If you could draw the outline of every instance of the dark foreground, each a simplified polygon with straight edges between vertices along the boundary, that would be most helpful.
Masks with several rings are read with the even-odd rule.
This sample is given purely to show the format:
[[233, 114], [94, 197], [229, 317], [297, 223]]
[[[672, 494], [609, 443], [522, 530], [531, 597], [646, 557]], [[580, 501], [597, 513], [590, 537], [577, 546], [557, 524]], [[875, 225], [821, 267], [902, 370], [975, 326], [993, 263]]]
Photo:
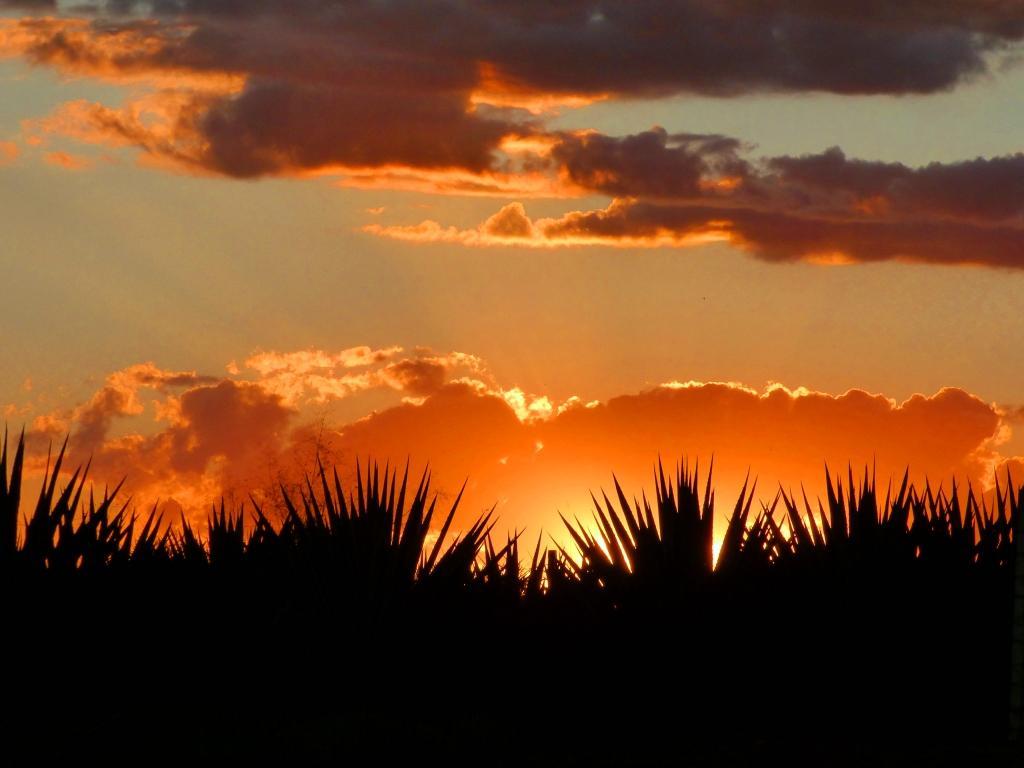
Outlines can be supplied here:
[[[77, 763], [188, 764], [381, 765], [395, 761], [450, 765], [835, 765], [840, 766], [1021, 765], [1021, 752], [1008, 742], [1014, 564], [1024, 490], [1005, 483], [988, 505], [971, 494], [920, 492], [906, 485], [876, 494], [873, 481], [829, 483], [829, 500], [817, 510], [785, 497], [751, 513], [752, 488], [735, 505], [718, 563], [711, 562], [712, 495], [693, 471], [656, 479], [655, 501], [600, 503], [595, 521], [602, 543], [573, 525], [581, 555], [538, 551], [521, 558], [518, 541], [491, 544], [489, 519], [449, 542], [450, 516], [435, 519], [426, 481], [414, 488], [395, 475], [371, 471], [350, 494], [326, 471], [286, 501], [287, 513], [276, 525], [257, 507], [242, 519], [219, 511], [202, 539], [186, 526], [168, 529], [118, 507], [111, 496], [93, 504], [76, 476], [64, 492], [49, 482], [26, 526], [10, 525], [19, 500], [20, 459], [0, 460], [5, 654], [3, 750], [12, 765]], [[426, 546], [428, 530], [441, 528], [438, 545]]]

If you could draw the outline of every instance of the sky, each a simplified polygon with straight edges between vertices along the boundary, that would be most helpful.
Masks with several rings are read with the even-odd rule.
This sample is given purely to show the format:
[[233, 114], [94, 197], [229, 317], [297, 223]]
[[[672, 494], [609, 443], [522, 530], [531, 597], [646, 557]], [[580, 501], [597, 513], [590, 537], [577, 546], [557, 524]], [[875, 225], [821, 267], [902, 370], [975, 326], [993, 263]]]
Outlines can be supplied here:
[[298, 481], [320, 452], [349, 477], [356, 457], [433, 467], [435, 487], [448, 499], [469, 478], [461, 523], [494, 504], [507, 529], [558, 530], [558, 513], [587, 515], [590, 490], [609, 489], [613, 472], [638, 495], [657, 460], [714, 462], [725, 509], [750, 467], [768, 502], [779, 483], [819, 491], [824, 467], [875, 465], [882, 482], [909, 465], [916, 478], [990, 485], [995, 472], [1024, 464], [1024, 158], [1019, 127], [1024, 119], [1024, 5], [993, 0], [847, 4], [825, 0], [750, 0], [613, 3], [157, 0], [66, 4], [0, 1], [0, 264], [3, 268], [1, 409], [12, 432], [25, 428], [37, 475], [50, 445], [68, 438], [73, 463], [91, 458], [96, 482], [125, 482], [135, 504], [159, 503], [199, 520], [222, 493], [237, 503]]

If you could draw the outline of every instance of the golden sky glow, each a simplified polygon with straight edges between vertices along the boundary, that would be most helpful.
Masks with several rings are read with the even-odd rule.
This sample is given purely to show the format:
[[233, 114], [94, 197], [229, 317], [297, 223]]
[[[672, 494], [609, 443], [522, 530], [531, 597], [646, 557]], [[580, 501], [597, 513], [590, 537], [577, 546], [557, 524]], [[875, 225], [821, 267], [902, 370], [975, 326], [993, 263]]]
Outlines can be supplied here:
[[[75, 458], [94, 456], [95, 478], [113, 483], [126, 473], [137, 500], [170, 499], [196, 516], [215, 498], [298, 479], [317, 447], [350, 469], [356, 455], [432, 465], [445, 491], [470, 478], [466, 516], [495, 503], [509, 527], [556, 527], [556, 510], [585, 512], [588, 490], [608, 485], [612, 471], [639, 492], [657, 456], [715, 459], [727, 498], [749, 465], [770, 497], [775, 483], [818, 482], [822, 465], [875, 462], [883, 475], [902, 470], [982, 484], [1023, 455], [1024, 157], [1020, 143], [1023, 17], [1012, 3], [873, 4], [855, 19], [834, 3], [564, 4], [354, 4], [328, 12], [318, 3], [230, 5], [191, 0], [159, 13], [141, 5], [0, 4], [0, 195], [5, 283], [15, 287], [0, 306], [9, 366], [0, 377], [0, 406], [10, 426], [27, 425], [37, 465], [48, 443], [69, 432]], [[822, 49], [859, 52], [857, 56], [818, 56]]]
[[609, 98], [609, 94], [557, 93], [546, 92], [515, 81], [502, 73], [492, 62], [483, 61], [478, 64], [478, 83], [468, 98], [472, 105], [483, 105], [524, 109], [532, 114], [539, 115], [564, 109], [580, 108]]
[[[113, 372], [88, 399], [72, 408], [36, 413], [31, 408], [8, 415], [28, 419], [35, 470], [42, 470], [46, 446], [71, 431], [73, 460], [91, 459], [95, 479], [112, 483], [127, 475], [127, 490], [141, 504], [166, 503], [203, 522], [209, 499], [224, 495], [239, 504], [252, 492], [273, 507], [278, 483], [295, 484], [315, 468], [317, 455], [349, 476], [357, 460], [431, 467], [441, 493], [451, 494], [468, 478], [465, 506], [455, 522], [466, 526], [481, 510], [497, 504], [504, 524], [513, 529], [543, 530], [563, 541], [557, 513], [585, 515], [589, 492], [609, 487], [612, 471], [631, 492], [649, 491], [653, 462], [660, 456], [671, 464], [683, 457], [709, 464], [713, 456], [720, 497], [728, 507], [749, 468], [758, 477], [763, 496], [770, 499], [781, 483], [788, 489], [804, 486], [812, 498], [820, 492], [825, 461], [840, 474], [852, 463], [858, 476], [870, 465], [883, 482], [909, 468], [914, 479], [948, 487], [953, 478], [983, 490], [990, 488], [997, 473], [1024, 470], [1024, 464], [1005, 450], [1019, 416], [953, 387], [898, 401], [856, 389], [836, 395], [773, 384], [759, 390], [732, 382], [668, 381], [656, 387], [606, 400], [558, 399], [500, 386], [484, 360], [470, 354], [361, 346], [342, 350], [259, 351], [227, 366], [224, 376], [162, 370], [150, 362]], [[394, 404], [343, 425], [316, 416], [323, 406], [376, 393], [390, 393]]]

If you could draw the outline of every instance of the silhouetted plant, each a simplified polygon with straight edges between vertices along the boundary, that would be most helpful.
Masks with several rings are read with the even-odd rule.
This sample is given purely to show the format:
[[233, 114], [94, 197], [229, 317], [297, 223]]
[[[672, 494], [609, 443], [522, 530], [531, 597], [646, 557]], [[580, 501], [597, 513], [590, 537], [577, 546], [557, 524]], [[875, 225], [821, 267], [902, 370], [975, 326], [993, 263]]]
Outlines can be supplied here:
[[[73, 470], [61, 487], [67, 443], [47, 462], [37, 503], [18, 526], [25, 460], [24, 434], [10, 456], [6, 436], [0, 455], [0, 554], [7, 613], [39, 660], [17, 668], [23, 691], [106, 690], [115, 663], [102, 654], [128, 636], [183, 657], [184, 668], [205, 662], [209, 692], [250, 714], [264, 687], [288, 695], [322, 689], [360, 706], [381, 691], [401, 691], [422, 701], [423, 686], [449, 685], [467, 702], [493, 647], [526, 666], [561, 657], [580, 707], [620, 711], [615, 730], [662, 734], [628, 741], [621, 754], [639, 753], [684, 726], [714, 734], [716, 714], [740, 700], [758, 714], [759, 728], [834, 733], [858, 727], [863, 738], [885, 725], [913, 735], [941, 725], [931, 706], [957, 711], [960, 732], [979, 733], [1006, 713], [1013, 568], [1021, 533], [1024, 490], [998, 478], [990, 498], [957, 486], [916, 489], [907, 474], [882, 496], [872, 474], [838, 479], [825, 468], [825, 501], [782, 490], [755, 511], [756, 482], [747, 477], [729, 515], [716, 561], [714, 554], [715, 495], [710, 467], [705, 477], [684, 462], [672, 475], [656, 464], [653, 496], [628, 497], [613, 475], [614, 494], [595, 496], [592, 526], [563, 518], [571, 544], [545, 548], [542, 531], [526, 559], [521, 530], [496, 540], [493, 507], [458, 534], [452, 530], [462, 491], [442, 516], [428, 469], [413, 486], [405, 469], [357, 465], [354, 487], [344, 488], [335, 469], [318, 468], [296, 492], [280, 487], [284, 516], [274, 522], [255, 499], [232, 511], [221, 499], [201, 529], [184, 517], [168, 525], [155, 505], [144, 517], [130, 511], [117, 486], [96, 498], [86, 488], [89, 465]], [[507, 707], [537, 707], [535, 698], [517, 699], [515, 676], [506, 685]], [[189, 647], [198, 636], [233, 650], [206, 655]], [[653, 711], [638, 704], [640, 691], [669, 703]], [[444, 714], [413, 707], [409, 711], [437, 725]], [[189, 690], [187, 682], [164, 681], [152, 691]], [[445, 681], [428, 674], [434, 659], [444, 659]], [[76, 642], [89, 650], [87, 663], [68, 654]], [[871, 717], [856, 708], [859, 697], [870, 701]], [[134, 662], [148, 664], [146, 645]]]

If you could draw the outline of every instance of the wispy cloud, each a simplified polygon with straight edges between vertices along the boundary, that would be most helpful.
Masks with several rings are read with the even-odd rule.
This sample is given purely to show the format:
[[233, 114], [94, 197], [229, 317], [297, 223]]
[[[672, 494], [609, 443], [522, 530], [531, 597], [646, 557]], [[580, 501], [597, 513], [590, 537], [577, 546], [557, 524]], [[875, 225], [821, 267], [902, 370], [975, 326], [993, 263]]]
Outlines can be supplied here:
[[92, 167], [93, 162], [90, 158], [61, 151], [52, 151], [45, 154], [46, 163], [71, 171], [84, 170]]
[[0, 141], [0, 166], [7, 165], [15, 161], [20, 156], [20, 148], [14, 141]]
[[844, 264], [896, 260], [943, 264], [1024, 267], [1024, 228], [1012, 225], [992, 226], [942, 219], [923, 221], [917, 219], [809, 216], [741, 207], [649, 203], [633, 200], [616, 200], [604, 209], [570, 212], [560, 217], [531, 220], [520, 203], [510, 204], [475, 229], [456, 229], [429, 219], [416, 225], [366, 225], [363, 232], [402, 241], [457, 243], [470, 246], [514, 246], [538, 248], [589, 246], [639, 248], [692, 246], [724, 241], [767, 261], [804, 261], [823, 264]]

